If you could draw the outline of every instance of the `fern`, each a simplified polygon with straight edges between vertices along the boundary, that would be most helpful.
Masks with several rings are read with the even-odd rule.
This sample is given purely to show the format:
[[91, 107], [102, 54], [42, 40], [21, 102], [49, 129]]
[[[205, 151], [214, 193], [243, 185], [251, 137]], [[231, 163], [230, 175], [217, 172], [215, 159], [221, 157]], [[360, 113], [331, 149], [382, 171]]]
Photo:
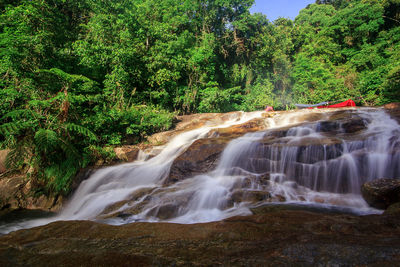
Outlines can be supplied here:
[[0, 125], [0, 134], [5, 136], [10, 135], [17, 134], [20, 130], [24, 128], [23, 126], [24, 125], [20, 123], [10, 122], [11, 123], [7, 123]]
[[35, 134], [34, 139], [36, 146], [37, 147], [39, 151], [45, 152], [49, 152], [55, 150], [58, 146], [59, 148], [60, 141], [56, 132], [53, 131], [48, 129], [39, 129]]
[[29, 118], [27, 117], [32, 117], [32, 111], [28, 109], [24, 109], [20, 110], [16, 110], [9, 112], [2, 117], [1, 120], [3, 120], [7, 118], [11, 118], [12, 120], [16, 120], [22, 117]]
[[66, 129], [70, 131], [74, 132], [87, 137], [92, 141], [97, 141], [97, 137], [96, 136], [93, 132], [86, 128], [82, 126], [72, 123], [67, 123], [69, 124], [65, 124]]

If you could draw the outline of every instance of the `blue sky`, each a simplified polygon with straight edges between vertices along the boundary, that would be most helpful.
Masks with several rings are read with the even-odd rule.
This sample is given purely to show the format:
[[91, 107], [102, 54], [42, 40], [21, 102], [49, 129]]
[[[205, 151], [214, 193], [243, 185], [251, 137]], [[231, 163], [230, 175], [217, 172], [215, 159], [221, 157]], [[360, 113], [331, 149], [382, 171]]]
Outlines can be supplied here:
[[298, 14], [301, 9], [305, 8], [308, 4], [315, 3], [315, 0], [255, 0], [255, 3], [251, 9], [250, 8], [251, 13], [259, 12], [267, 15], [268, 20], [272, 22], [279, 17], [289, 18], [293, 20]]

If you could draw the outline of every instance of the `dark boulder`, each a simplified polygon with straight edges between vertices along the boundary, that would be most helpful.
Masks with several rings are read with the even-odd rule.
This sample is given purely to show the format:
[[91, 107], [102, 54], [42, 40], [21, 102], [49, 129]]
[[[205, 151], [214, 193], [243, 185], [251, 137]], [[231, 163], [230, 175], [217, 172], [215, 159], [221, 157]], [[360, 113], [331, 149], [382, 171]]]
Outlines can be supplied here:
[[366, 129], [368, 124], [366, 120], [358, 116], [357, 117], [350, 119], [344, 122], [343, 122], [341, 126], [344, 133], [355, 133]]
[[396, 203], [391, 205], [385, 210], [384, 214], [387, 215], [400, 215], [400, 202], [398, 202]]
[[192, 177], [197, 174], [206, 173], [212, 170], [216, 167], [218, 158], [227, 144], [231, 140], [227, 138], [210, 138], [208, 139], [200, 139], [195, 141], [185, 152], [175, 159], [173, 163], [171, 168], [169, 177], [165, 180], [165, 184], [175, 183], [184, 179]]
[[376, 208], [381, 209], [385, 209], [396, 202], [400, 202], [400, 179], [377, 179], [363, 184], [361, 190], [363, 197], [370, 206]]

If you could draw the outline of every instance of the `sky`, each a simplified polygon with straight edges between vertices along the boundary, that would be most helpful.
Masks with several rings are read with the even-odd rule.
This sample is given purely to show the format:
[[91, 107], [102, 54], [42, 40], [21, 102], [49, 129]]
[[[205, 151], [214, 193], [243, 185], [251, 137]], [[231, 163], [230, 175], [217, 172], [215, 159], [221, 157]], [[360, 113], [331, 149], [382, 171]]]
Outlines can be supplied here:
[[293, 20], [298, 14], [301, 9], [305, 8], [308, 4], [315, 3], [315, 0], [255, 0], [255, 3], [251, 9], [250, 8], [251, 13], [257, 13], [255, 12], [262, 13], [267, 15], [268, 20], [272, 22], [279, 17], [289, 18]]

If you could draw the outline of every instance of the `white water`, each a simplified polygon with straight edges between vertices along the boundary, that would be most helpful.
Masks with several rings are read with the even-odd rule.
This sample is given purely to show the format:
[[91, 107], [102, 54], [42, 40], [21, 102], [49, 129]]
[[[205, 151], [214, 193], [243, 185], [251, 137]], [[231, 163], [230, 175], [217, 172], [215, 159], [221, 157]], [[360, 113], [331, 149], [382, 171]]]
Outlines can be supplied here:
[[[82, 183], [62, 212], [54, 218], [31, 221], [0, 227], [0, 233], [44, 224], [57, 220], [102, 220], [108, 223], [120, 224], [138, 221], [165, 221], [183, 223], [190, 223], [214, 221], [237, 215], [246, 215], [251, 213], [249, 207], [255, 204], [244, 198], [235, 198], [235, 195], [261, 193], [269, 196], [259, 200], [256, 204], [281, 201], [329, 207], [333, 205], [348, 208], [360, 214], [375, 213], [380, 212], [368, 207], [360, 195], [359, 190], [362, 183], [376, 178], [400, 176], [400, 154], [396, 152], [396, 147], [400, 145], [400, 126], [380, 109], [361, 109], [354, 113], [367, 123], [367, 129], [363, 131], [361, 138], [345, 133], [339, 124], [333, 137], [321, 130], [326, 110], [309, 110], [285, 113], [268, 119], [269, 130], [248, 134], [230, 142], [222, 154], [218, 166], [214, 171], [186, 179], [168, 186], [163, 185], [174, 159], [178, 156], [197, 139], [206, 137], [207, 133], [212, 129], [232, 126], [261, 116], [261, 112], [244, 113], [221, 125], [208, 126], [181, 134], [168, 143], [157, 156], [147, 160], [144, 154], [140, 156], [140, 160], [127, 164], [106, 168], [98, 171]], [[318, 122], [305, 123], [298, 125], [301, 121], [301, 114], [314, 113], [322, 114], [322, 119]], [[315, 146], [298, 146], [311, 141]], [[266, 141], [269, 137], [273, 138], [273, 144]], [[289, 126], [294, 126], [287, 130], [281, 129]], [[328, 138], [331, 144], [324, 144]], [[282, 136], [273, 137], [277, 133]], [[269, 179], [263, 178], [267, 174]]]

